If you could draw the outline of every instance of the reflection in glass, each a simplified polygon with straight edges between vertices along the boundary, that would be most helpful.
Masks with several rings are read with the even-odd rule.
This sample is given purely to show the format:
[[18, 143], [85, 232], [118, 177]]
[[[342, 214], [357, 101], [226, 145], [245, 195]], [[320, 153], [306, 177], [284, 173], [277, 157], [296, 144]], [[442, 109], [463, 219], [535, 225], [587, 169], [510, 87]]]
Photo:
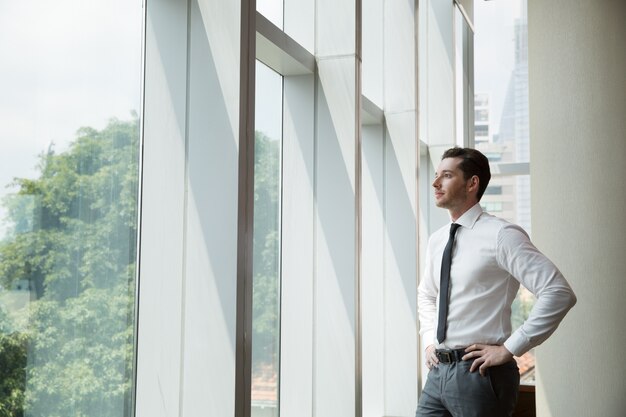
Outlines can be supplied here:
[[132, 415], [134, 301], [138, 186], [140, 77], [142, 12], [140, 1], [77, 2], [61, 0], [7, 3], [0, 14], [0, 49], [4, 63], [0, 68], [0, 156], [0, 336], [0, 413], [4, 416], [62, 417], [69, 416], [112, 417]]
[[251, 405], [253, 417], [278, 417], [279, 347], [280, 321], [280, 200], [282, 117], [282, 77], [264, 65], [257, 61], [256, 70], [255, 173], [254, 229], [253, 235], [253, 319], [252, 354], [252, 382]]

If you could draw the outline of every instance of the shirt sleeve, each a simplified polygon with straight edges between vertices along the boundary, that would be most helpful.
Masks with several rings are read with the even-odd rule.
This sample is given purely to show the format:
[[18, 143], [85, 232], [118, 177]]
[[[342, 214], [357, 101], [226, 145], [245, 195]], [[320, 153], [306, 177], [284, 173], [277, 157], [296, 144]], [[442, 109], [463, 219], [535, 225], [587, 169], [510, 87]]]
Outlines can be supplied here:
[[420, 325], [420, 333], [427, 346], [436, 343], [435, 338], [435, 320], [437, 312], [436, 307], [438, 292], [438, 286], [435, 280], [432, 268], [430, 241], [426, 251], [425, 260], [426, 266], [420, 283], [418, 287], [418, 309]]
[[507, 271], [525, 287], [537, 297], [536, 301], [527, 320], [504, 342], [504, 346], [516, 356], [520, 356], [529, 350], [545, 341], [557, 328], [563, 318], [576, 302], [576, 296], [568, 283], [556, 266], [532, 244], [526, 233], [518, 226], [510, 224], [503, 227], [498, 234], [497, 251], [497, 259], [500, 266]]

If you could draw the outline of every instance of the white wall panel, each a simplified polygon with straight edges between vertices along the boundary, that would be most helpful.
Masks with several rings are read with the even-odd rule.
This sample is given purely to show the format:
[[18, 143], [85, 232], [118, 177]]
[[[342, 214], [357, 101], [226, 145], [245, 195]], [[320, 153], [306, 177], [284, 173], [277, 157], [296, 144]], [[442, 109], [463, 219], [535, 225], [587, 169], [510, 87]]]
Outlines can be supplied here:
[[386, 226], [385, 253], [385, 287], [384, 292], [385, 314], [385, 415], [396, 416], [411, 416], [415, 411], [417, 401], [418, 347], [417, 327], [417, 210], [416, 181], [415, 174], [417, 167], [416, 113], [414, 110], [401, 113], [388, 114], [386, 118], [387, 124], [387, 135], [385, 157], [385, 222]]
[[201, 0], [197, 2], [152, 0], [147, 2], [145, 131], [140, 279], [140, 293], [138, 346], [137, 415], [146, 417], [167, 416], [234, 415], [235, 389], [235, 350], [238, 156], [240, 7], [238, 1]]
[[420, 131], [421, 139], [429, 145], [453, 146], [454, 142], [454, 78], [453, 1], [427, 0], [420, 2], [420, 32], [423, 42], [420, 46], [420, 113], [424, 116], [420, 120], [423, 127]]
[[305, 48], [311, 53], [314, 53], [315, 45], [315, 0], [284, 0], [284, 32]]
[[446, 211], [437, 209], [434, 203], [431, 186], [433, 173], [440, 161], [441, 156], [445, 150], [455, 145], [454, 37], [453, 23], [454, 23], [453, 2], [427, 0], [419, 2], [419, 54], [418, 58], [419, 72], [419, 137], [428, 147], [427, 155], [430, 166], [420, 171], [430, 177], [420, 189], [420, 197], [426, 200], [427, 211], [423, 212], [425, 223], [428, 227], [419, 231], [426, 239], [432, 232], [449, 220]]
[[384, 106], [386, 124], [385, 157], [385, 267], [384, 271], [385, 339], [384, 359], [385, 381], [385, 416], [411, 416], [415, 412], [418, 388], [417, 379], [418, 372], [417, 273], [417, 172], [418, 162], [417, 101], [416, 3], [399, 0], [385, 0], [384, 16]]
[[217, 25], [217, 21], [237, 21], [238, 11], [233, 2], [220, 2], [219, 7], [213, 1], [202, 0], [191, 2], [189, 79], [187, 198], [187, 219], [185, 239], [184, 364], [181, 390], [183, 399], [183, 416], [213, 415], [230, 416], [234, 414], [235, 390], [235, 355], [237, 246], [238, 122], [239, 78], [232, 75], [239, 72], [239, 55], [225, 51], [239, 51], [239, 24]]
[[178, 415], [180, 404], [182, 291], [185, 159], [186, 140], [187, 10], [187, 1], [171, 1], [156, 0], [147, 2], [144, 128], [144, 141], [140, 272], [139, 285], [140, 296], [139, 300], [136, 411], [138, 417], [168, 417]]
[[355, 54], [356, 42], [356, 0], [316, 0], [316, 9], [315, 17], [316, 21], [315, 40], [315, 56], [321, 58], [331, 56], [351, 55]]
[[280, 409], [281, 417], [311, 417], [313, 412], [313, 343], [314, 251], [314, 198], [313, 193], [315, 181], [314, 102], [314, 75], [284, 77], [283, 162], [282, 224], [281, 324]]
[[316, 417], [336, 417], [353, 416], [355, 412], [355, 373], [356, 331], [355, 303], [356, 299], [356, 203], [355, 196], [356, 116], [355, 91], [356, 87], [355, 60], [355, 56], [318, 61], [319, 74], [316, 109], [317, 156], [316, 173], [316, 254], [314, 336], [314, 408]]
[[416, 84], [417, 80], [416, 75], [416, 19], [414, 2], [402, 0], [384, 0], [384, 54], [383, 58], [384, 68], [384, 110], [388, 112], [412, 110], [416, 111]]
[[559, 267], [577, 295], [578, 301], [553, 336], [537, 349], [537, 415], [543, 417], [624, 416], [624, 363], [619, 359], [626, 344], [624, 297], [626, 290], [624, 253], [626, 246], [626, 228], [624, 224], [626, 158], [626, 49], [623, 41], [626, 37], [626, 3], [622, 1], [587, 1], [570, 2], [563, 0], [548, 2], [531, 0], [528, 5], [529, 53], [529, 99], [531, 146], [532, 231], [534, 241]]

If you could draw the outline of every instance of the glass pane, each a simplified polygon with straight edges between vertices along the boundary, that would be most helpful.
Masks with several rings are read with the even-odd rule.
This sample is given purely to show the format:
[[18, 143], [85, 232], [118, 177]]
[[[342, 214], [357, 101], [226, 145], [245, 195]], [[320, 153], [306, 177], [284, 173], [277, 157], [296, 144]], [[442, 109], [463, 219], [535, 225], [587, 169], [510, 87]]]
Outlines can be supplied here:
[[[491, 162], [499, 163], [516, 162], [529, 162], [528, 95], [528, 58], [526, 0], [517, 0], [508, 2], [477, 2], [474, 9], [476, 26], [475, 41], [475, 147], [485, 153]], [[486, 210], [521, 226], [529, 233], [531, 232], [530, 215], [530, 179], [528, 175], [494, 177], [481, 202]], [[513, 305], [512, 325], [515, 330], [526, 318], [534, 303], [534, 297], [525, 288], [521, 288]], [[534, 383], [534, 351], [517, 359], [523, 383]]]
[[256, 4], [257, 10], [260, 13], [280, 29], [283, 29], [283, 0], [257, 0]]
[[279, 342], [280, 324], [280, 217], [282, 110], [282, 77], [257, 60], [256, 71], [255, 161], [255, 184], [253, 247], [253, 322], [252, 349], [252, 384], [251, 405], [253, 417], [278, 417]]
[[456, 145], [461, 147], [465, 146], [466, 131], [467, 127], [464, 119], [467, 108], [464, 98], [465, 88], [465, 81], [467, 78], [465, 71], [465, 55], [464, 34], [466, 23], [462, 14], [455, 4], [454, 10], [455, 20], [454, 26], [455, 64], [455, 103]]
[[481, 201], [481, 207], [490, 213], [516, 224], [516, 207], [515, 202], [517, 194], [516, 183], [516, 178], [513, 176], [494, 176], [489, 183], [489, 187], [486, 189]]
[[61, 1], [2, 2], [0, 13], [0, 119], [0, 379], [0, 414], [4, 416], [76, 416], [111, 417], [132, 415], [134, 303], [138, 176], [142, 16], [141, 1], [116, 0], [84, 2], [63, 0]]
[[[493, 176], [481, 200], [481, 207], [490, 213], [516, 224], [524, 226], [526, 220], [524, 216], [530, 213], [530, 180], [529, 175], [521, 175], [517, 176]], [[535, 298], [526, 288], [521, 287], [512, 306], [512, 315], [511, 319], [513, 331], [519, 327], [528, 316], [534, 304]], [[520, 369], [522, 383], [534, 383], [535, 378], [534, 369], [534, 351], [530, 351], [520, 358], [516, 358]], [[506, 148], [502, 148], [495, 144], [491, 144], [486, 153], [491, 159], [496, 157], [499, 149], [500, 154], [499, 158], [506, 158]], [[522, 207], [525, 203], [528, 207]]]
[[514, 0], [506, 2], [476, 2], [474, 10], [475, 24], [474, 52], [475, 102], [475, 142], [478, 150], [489, 144], [499, 144], [508, 147], [506, 162], [529, 162], [528, 95], [528, 56], [526, 0]]

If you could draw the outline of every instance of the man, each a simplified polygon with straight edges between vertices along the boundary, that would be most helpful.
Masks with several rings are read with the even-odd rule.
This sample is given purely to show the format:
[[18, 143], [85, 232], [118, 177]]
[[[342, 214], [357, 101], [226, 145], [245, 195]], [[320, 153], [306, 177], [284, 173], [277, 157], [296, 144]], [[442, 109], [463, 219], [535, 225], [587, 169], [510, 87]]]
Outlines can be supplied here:
[[[452, 223], [441, 228], [432, 235], [428, 243], [425, 272], [418, 291], [418, 302], [421, 333], [426, 341], [425, 360], [429, 373], [418, 407], [416, 416], [492, 417], [511, 416], [516, 402], [519, 385], [519, 372], [513, 356], [520, 356], [549, 337], [577, 299], [568, 283], [553, 263], [535, 248], [522, 228], [484, 212], [479, 203], [491, 177], [488, 159], [476, 149], [452, 148], [445, 152], [435, 174], [433, 186], [437, 206], [448, 210]], [[527, 320], [513, 334], [511, 327], [511, 306], [521, 283], [538, 298]]]

